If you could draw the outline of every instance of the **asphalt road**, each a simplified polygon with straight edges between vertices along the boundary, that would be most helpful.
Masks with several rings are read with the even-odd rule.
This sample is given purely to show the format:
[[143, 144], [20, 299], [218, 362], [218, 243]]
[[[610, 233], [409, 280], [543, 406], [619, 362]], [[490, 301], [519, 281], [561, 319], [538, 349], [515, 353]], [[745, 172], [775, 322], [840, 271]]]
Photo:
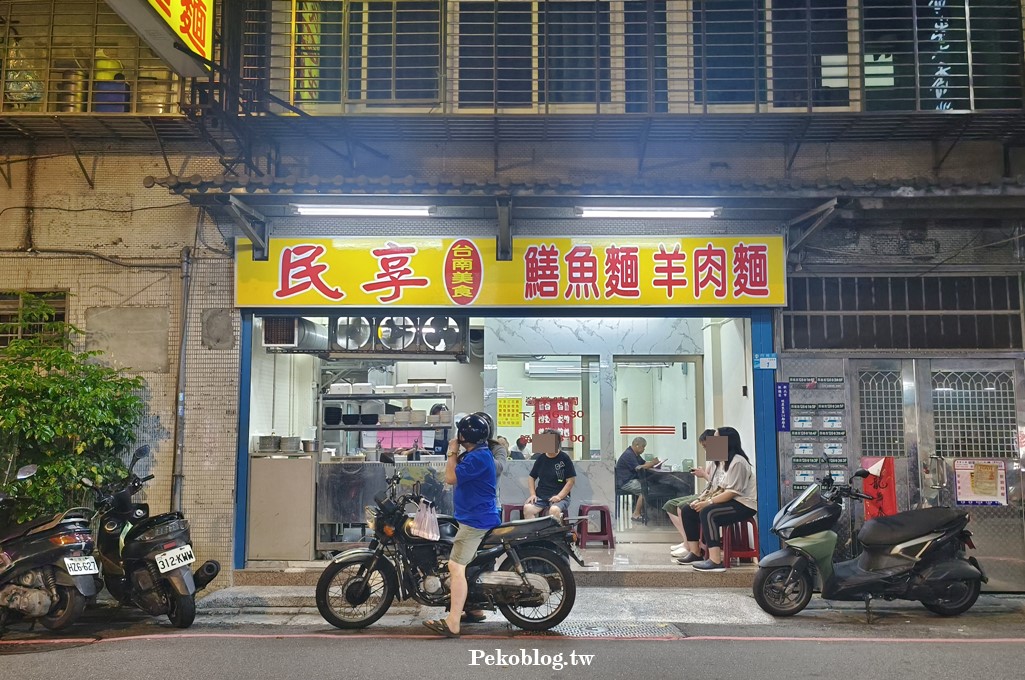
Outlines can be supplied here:
[[271, 680], [414, 678], [470, 678], [631, 680], [635, 678], [785, 680], [800, 678], [897, 678], [907, 680], [1020, 677], [1025, 643], [1025, 598], [984, 596], [968, 614], [950, 619], [935, 616], [914, 603], [877, 603], [873, 623], [867, 623], [862, 606], [816, 602], [798, 617], [782, 620], [767, 618], [740, 592], [618, 592], [612, 597], [598, 589], [586, 590], [572, 616], [553, 633], [529, 633], [511, 627], [495, 614], [483, 624], [465, 627], [461, 640], [434, 638], [420, 625], [425, 611], [391, 614], [364, 631], [337, 631], [307, 611], [293, 616], [202, 613], [193, 627], [185, 632], [131, 609], [94, 609], [63, 636], [21, 625], [8, 630], [0, 641], [0, 678], [24, 680], [82, 677]]

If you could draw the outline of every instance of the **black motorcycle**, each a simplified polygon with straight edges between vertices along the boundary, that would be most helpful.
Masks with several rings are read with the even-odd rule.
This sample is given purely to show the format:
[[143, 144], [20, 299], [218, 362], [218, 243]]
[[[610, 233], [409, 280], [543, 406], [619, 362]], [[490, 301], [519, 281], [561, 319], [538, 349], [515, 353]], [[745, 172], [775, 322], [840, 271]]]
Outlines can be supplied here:
[[[330, 624], [343, 629], [368, 627], [386, 613], [396, 596], [401, 600], [411, 599], [428, 606], [447, 606], [450, 595], [447, 562], [459, 523], [451, 516], [438, 516], [441, 538], [434, 542], [412, 534], [413, 519], [407, 508], [416, 506], [422, 498], [418, 493], [397, 495], [400, 474], [389, 479], [389, 488], [375, 496], [376, 507], [366, 506], [366, 526], [375, 533], [368, 547], [345, 551], [335, 556], [318, 581], [316, 599], [320, 613]], [[551, 517], [505, 523], [487, 533], [474, 559], [466, 567], [468, 590], [466, 609], [499, 610], [508, 621], [525, 630], [548, 630], [567, 618], [575, 602], [576, 586], [568, 555], [583, 566], [573, 528]]]
[[88, 478], [81, 482], [95, 491], [98, 516], [97, 551], [102, 569], [102, 581], [112, 596], [124, 605], [134, 605], [153, 616], [166, 615], [175, 627], [188, 628], [193, 622], [196, 614], [195, 593], [207, 586], [219, 572], [220, 566], [215, 560], [204, 563], [194, 576], [190, 565], [196, 561], [191, 543], [189, 523], [179, 511], [150, 517], [148, 504], [133, 503], [132, 499], [153, 476], [139, 478], [133, 471], [136, 464], [149, 454], [149, 446], [142, 446], [134, 452], [126, 479], [98, 489]]
[[[0, 522], [0, 634], [8, 623], [22, 619], [37, 620], [48, 629], [55, 631], [63, 630], [80, 618], [90, 597], [97, 593], [93, 575], [98, 573], [96, 561], [92, 556], [93, 540], [89, 526], [90, 511], [86, 508], [74, 508], [59, 514], [16, 524], [7, 519], [12, 499], [0, 491], [0, 509], [5, 517]], [[36, 465], [22, 467], [15, 476], [19, 480], [29, 478], [36, 473]]]
[[931, 611], [943, 616], [954, 616], [966, 611], [974, 605], [987, 578], [975, 557], [966, 557], [966, 549], [973, 549], [972, 532], [966, 529], [970, 518], [966, 511], [942, 507], [913, 510], [866, 521], [857, 536], [864, 549], [857, 558], [837, 563], [832, 560], [838, 537], [833, 530], [842, 513], [844, 498], [867, 500], [871, 497], [851, 487], [852, 479], [868, 477], [868, 471], [858, 470], [848, 484], [835, 484], [831, 476], [826, 476], [784, 507], [774, 518], [772, 530], [787, 546], [761, 560], [753, 586], [755, 599], [763, 610], [775, 616], [791, 616], [803, 610], [810, 600], [817, 580], [823, 600], [865, 601], [868, 612], [872, 598], [918, 600]]

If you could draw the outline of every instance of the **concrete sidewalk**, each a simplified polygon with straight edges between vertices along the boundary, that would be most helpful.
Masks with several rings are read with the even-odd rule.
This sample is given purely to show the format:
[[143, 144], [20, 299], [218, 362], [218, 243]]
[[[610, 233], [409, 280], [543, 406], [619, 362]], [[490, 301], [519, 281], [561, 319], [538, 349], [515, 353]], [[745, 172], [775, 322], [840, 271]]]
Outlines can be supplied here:
[[[569, 622], [627, 622], [656, 625], [668, 623], [716, 626], [732, 629], [750, 626], [769, 626], [784, 623], [760, 610], [748, 588], [664, 588], [580, 587]], [[305, 586], [236, 586], [211, 593], [198, 602], [199, 623], [211, 625], [238, 625], [253, 624], [327, 627], [316, 608], [314, 587]], [[864, 604], [827, 602], [815, 596], [804, 613], [787, 621], [810, 624], [864, 622]], [[927, 612], [918, 602], [873, 602], [874, 617], [879, 622], [920, 623], [928, 626], [955, 624], [959, 619], [944, 619]], [[969, 614], [995, 616], [1025, 629], [1025, 595], [983, 595]], [[418, 626], [423, 619], [438, 616], [443, 610], [408, 602], [395, 602], [376, 627]], [[488, 623], [505, 622], [500, 613], [487, 611]]]

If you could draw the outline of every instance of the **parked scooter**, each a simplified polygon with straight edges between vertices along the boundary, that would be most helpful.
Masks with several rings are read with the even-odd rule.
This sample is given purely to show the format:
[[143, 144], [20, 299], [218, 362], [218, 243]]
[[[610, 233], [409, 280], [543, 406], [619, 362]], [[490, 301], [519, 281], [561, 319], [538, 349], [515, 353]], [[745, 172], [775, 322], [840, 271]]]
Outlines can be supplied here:
[[[86, 508], [73, 508], [57, 515], [35, 519], [21, 524], [0, 520], [0, 634], [8, 623], [22, 619], [37, 620], [50, 630], [63, 630], [80, 618], [90, 597], [97, 593], [93, 575], [99, 572], [93, 555], [93, 539], [89, 527], [90, 510]], [[37, 466], [29, 465], [18, 470], [16, 480], [24, 480], [35, 474]], [[11, 498], [0, 491], [0, 510], [7, 514]]]
[[94, 490], [98, 514], [97, 549], [103, 574], [103, 581], [111, 595], [123, 604], [133, 604], [153, 616], [166, 615], [175, 627], [188, 628], [196, 618], [195, 593], [207, 586], [220, 571], [220, 564], [212, 560], [204, 563], [194, 576], [190, 566], [195, 560], [188, 521], [178, 511], [150, 517], [148, 504], [133, 503], [132, 499], [153, 476], [140, 478], [133, 472], [135, 465], [149, 454], [149, 446], [143, 446], [134, 451], [127, 478], [99, 489], [88, 478], [81, 481]]
[[857, 536], [865, 550], [856, 558], [838, 563], [832, 561], [838, 537], [833, 530], [842, 513], [844, 498], [868, 500], [872, 497], [850, 487], [854, 479], [868, 477], [868, 471], [859, 469], [847, 484], [835, 484], [831, 476], [826, 476], [784, 507], [775, 517], [771, 529], [787, 546], [760, 561], [753, 588], [755, 598], [761, 608], [774, 616], [791, 616], [803, 610], [810, 600], [817, 575], [823, 600], [865, 601], [868, 614], [872, 598], [918, 600], [929, 610], [943, 616], [953, 616], [965, 612], [974, 605], [987, 578], [975, 557], [966, 557], [966, 549], [975, 547], [966, 526], [970, 518], [966, 511], [942, 507], [919, 509], [866, 521]]

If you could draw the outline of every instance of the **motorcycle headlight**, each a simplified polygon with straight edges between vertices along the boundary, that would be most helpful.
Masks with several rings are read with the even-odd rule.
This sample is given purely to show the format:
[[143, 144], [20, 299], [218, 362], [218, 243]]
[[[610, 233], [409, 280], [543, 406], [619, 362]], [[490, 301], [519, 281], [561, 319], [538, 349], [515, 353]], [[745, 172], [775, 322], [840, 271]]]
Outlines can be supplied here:
[[789, 528], [779, 529], [778, 534], [782, 539], [786, 540], [790, 538], [794, 530], [794, 527], [787, 527]]
[[139, 536], [139, 540], [144, 542], [155, 541], [160, 539], [165, 536], [181, 531], [188, 531], [189, 527], [188, 521], [184, 519], [163, 523], [151, 528]]
[[369, 505], [365, 507], [365, 520], [367, 527], [371, 530], [376, 530], [376, 526], [377, 512], [373, 507]]

